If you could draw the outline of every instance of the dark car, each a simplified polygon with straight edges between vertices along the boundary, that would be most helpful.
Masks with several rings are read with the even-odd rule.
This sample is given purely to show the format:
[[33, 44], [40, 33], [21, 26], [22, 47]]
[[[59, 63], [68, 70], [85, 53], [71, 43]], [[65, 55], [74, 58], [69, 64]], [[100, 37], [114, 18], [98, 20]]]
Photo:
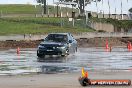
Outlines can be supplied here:
[[70, 54], [71, 53], [75, 53], [77, 50], [77, 42], [70, 33], [52, 33], [48, 35], [44, 40], [44, 41], [39, 44], [37, 52], [37, 56], [40, 57], [44, 57], [46, 55], [58, 55], [65, 56]]

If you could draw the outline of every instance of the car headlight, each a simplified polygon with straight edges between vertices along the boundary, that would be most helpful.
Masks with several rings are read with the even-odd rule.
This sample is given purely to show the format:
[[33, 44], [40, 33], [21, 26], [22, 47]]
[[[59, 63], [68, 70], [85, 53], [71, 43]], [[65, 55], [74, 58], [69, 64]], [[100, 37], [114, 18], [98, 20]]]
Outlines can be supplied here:
[[60, 48], [64, 49], [67, 47], [63, 46]]

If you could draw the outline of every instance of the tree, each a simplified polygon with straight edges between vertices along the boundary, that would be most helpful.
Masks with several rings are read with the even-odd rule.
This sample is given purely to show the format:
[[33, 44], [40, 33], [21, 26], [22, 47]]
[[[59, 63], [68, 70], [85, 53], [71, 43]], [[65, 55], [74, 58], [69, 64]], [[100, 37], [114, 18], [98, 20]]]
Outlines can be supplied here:
[[61, 2], [74, 2], [78, 4], [78, 8], [79, 8], [81, 14], [84, 14], [85, 10], [84, 11], [85, 7], [86, 6], [92, 2], [100, 1], [102, 0], [58, 0]]
[[44, 10], [44, 12], [42, 13], [46, 14], [46, 0], [36, 0], [38, 4], [39, 3], [44, 4], [42, 6]]
[[130, 14], [129, 15], [130, 19], [132, 19], [132, 8], [129, 9]]
[[131, 9], [130, 7], [129, 12], [132, 13], [132, 8]]

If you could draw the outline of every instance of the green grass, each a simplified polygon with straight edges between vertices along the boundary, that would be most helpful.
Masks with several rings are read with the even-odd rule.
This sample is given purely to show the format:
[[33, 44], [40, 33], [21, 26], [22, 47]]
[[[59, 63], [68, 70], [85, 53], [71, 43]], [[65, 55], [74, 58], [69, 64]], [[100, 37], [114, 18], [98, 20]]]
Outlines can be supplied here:
[[[59, 22], [58, 20], [58, 18], [1, 18], [0, 21], [0, 35], [15, 34], [30, 34], [28, 33], [35, 34], [42, 34], [54, 32], [68, 32], [75, 33], [86, 32], [93, 31], [93, 30], [88, 28], [74, 27], [60, 27], [60, 25], [56, 26], [52, 24], [54, 24], [55, 21], [55, 23]], [[46, 23], [43, 22], [48, 22]], [[57, 23], [59, 24], [61, 23]]]
[[40, 11], [41, 10], [40, 6], [37, 6], [36, 10], [35, 7], [32, 5], [0, 5], [0, 12], [1, 10], [3, 14], [12, 14], [13, 13], [18, 14], [22, 14], [27, 13], [27, 14], [31, 13], [35, 13]]
[[[66, 28], [74, 26], [71, 24], [73, 24], [72, 21], [69, 21], [68, 18], [58, 18], [54, 17], [56, 18], [52, 17], [48, 18], [49, 17], [45, 18], [47, 17], [41, 18], [40, 17], [38, 18], [29, 17], [23, 18], [25, 17], [21, 17], [17, 18], [1, 18], [1, 20], [12, 22], [27, 23], [42, 24], [56, 26], [61, 26], [61, 25]], [[75, 27], [79, 28], [83, 28], [87, 25], [85, 25], [85, 20], [84, 19], [80, 19], [80, 20], [75, 19]]]
[[[36, 34], [42, 34], [54, 32], [69, 32], [74, 33], [94, 31], [92, 29], [88, 28], [85, 27], [87, 26], [83, 23], [86, 21], [81, 20], [79, 21], [75, 20], [75, 27], [72, 26], [72, 22], [69, 22], [67, 18], [45, 18], [47, 17], [41, 18], [24, 17], [18, 17], [16, 18], [10, 17], [6, 18], [0, 18], [0, 35], [13, 34], [29, 34], [27, 33]], [[11, 14], [41, 14], [42, 10], [41, 6], [39, 4], [35, 9], [34, 5], [0, 5], [0, 13], [2, 13], [2, 15]], [[47, 6], [47, 12], [49, 9], [50, 14], [56, 14], [57, 10], [57, 7], [51, 6]], [[67, 11], [72, 14], [72, 8], [69, 8], [63, 7], [62, 10], [63, 13], [66, 13]], [[78, 10], [77, 9], [73, 9], [77, 14], [78, 12]], [[59, 8], [59, 12], [60, 14], [60, 10]]]
[[[34, 5], [30, 5], [26, 4], [28, 5], [24, 4], [26, 5], [20, 4], [14, 4], [16, 5], [12, 4], [8, 4], [6, 5], [0, 5], [0, 12], [2, 12], [4, 14], [37, 14], [35, 13], [40, 14], [41, 14], [42, 10], [42, 7], [39, 5], [36, 6], [36, 9]], [[57, 12], [57, 7], [55, 6], [56, 7], [52, 6], [47, 6], [47, 13], [49, 8], [50, 15], [51, 14], [53, 14]], [[68, 11], [70, 13], [72, 13], [72, 8], [69, 8], [63, 7], [62, 10], [63, 13], [66, 13]], [[76, 9], [73, 10], [77, 13], [78, 13], [78, 10]], [[59, 7], [59, 14], [61, 10], [60, 9]]]

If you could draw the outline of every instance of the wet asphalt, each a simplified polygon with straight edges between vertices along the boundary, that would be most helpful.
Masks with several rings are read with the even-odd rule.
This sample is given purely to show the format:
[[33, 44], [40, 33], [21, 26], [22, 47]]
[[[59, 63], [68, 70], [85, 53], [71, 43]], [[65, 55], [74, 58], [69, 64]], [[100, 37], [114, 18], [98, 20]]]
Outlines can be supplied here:
[[37, 49], [35, 48], [30, 48], [20, 49], [20, 54], [18, 54], [16, 53], [16, 49], [1, 49], [0, 52], [0, 75], [9, 75], [26, 74], [30, 74], [34, 73], [45, 74], [63, 73], [80, 72], [80, 70], [83, 66], [86, 70], [97, 71], [111, 71], [115, 70], [128, 71], [132, 71], [132, 52], [128, 52], [126, 48], [114, 48], [113, 47], [112, 52], [108, 52], [103, 48], [98, 48], [92, 47], [94, 48], [79, 48], [77, 52], [75, 54], [71, 54], [65, 57], [57, 56], [47, 56], [44, 58], [38, 58], [36, 54]]

